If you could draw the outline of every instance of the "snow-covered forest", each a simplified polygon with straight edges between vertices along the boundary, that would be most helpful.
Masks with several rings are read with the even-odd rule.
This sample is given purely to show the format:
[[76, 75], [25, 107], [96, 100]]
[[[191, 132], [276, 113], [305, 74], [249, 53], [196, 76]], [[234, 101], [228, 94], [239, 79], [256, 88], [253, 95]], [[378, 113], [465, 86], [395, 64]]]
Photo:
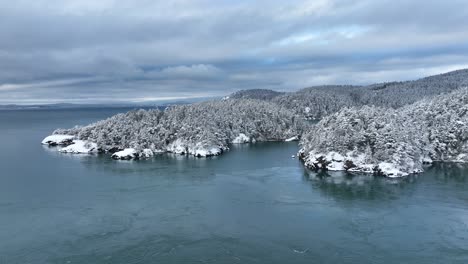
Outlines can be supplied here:
[[367, 86], [331, 85], [306, 88], [295, 92], [283, 93], [260, 89], [243, 91], [230, 95], [229, 98], [245, 97], [266, 100], [270, 100], [286, 108], [291, 109], [297, 114], [305, 117], [309, 119], [318, 119], [334, 113], [344, 108], [348, 107], [369, 105], [370, 106], [379, 106], [396, 108], [413, 103], [425, 97], [429, 97], [450, 92], [459, 88], [468, 86], [468, 70], [466, 69], [428, 77], [413, 81], [381, 83]]
[[461, 89], [451, 93], [425, 99], [398, 109], [369, 106], [358, 108], [347, 108], [324, 118], [310, 131], [303, 136], [299, 156], [308, 168], [317, 169], [362, 171], [391, 176], [400, 176], [423, 171], [423, 163], [430, 163], [437, 161], [468, 162], [468, 89]]
[[278, 96], [285, 94], [284, 92], [279, 92], [271, 90], [265, 89], [251, 89], [247, 90], [241, 90], [234, 93], [227, 97], [226, 99], [251, 99], [266, 100], [270, 100]]
[[[172, 106], [163, 111], [159, 110], [139, 110], [117, 115], [87, 126], [68, 129], [58, 129], [54, 131], [54, 135], [70, 135], [83, 142], [91, 142], [97, 145], [95, 149], [104, 152], [115, 152], [127, 149], [121, 157], [119, 153], [113, 157], [130, 158], [145, 156], [150, 156], [155, 152], [170, 152], [200, 156], [207, 156], [218, 155], [228, 149], [228, 144], [261, 141], [280, 141], [299, 136], [302, 134], [307, 125], [302, 119], [297, 117], [290, 111], [270, 102], [256, 100], [240, 99], [241, 100], [212, 101], [186, 105]], [[87, 152], [86, 149], [74, 152]]]

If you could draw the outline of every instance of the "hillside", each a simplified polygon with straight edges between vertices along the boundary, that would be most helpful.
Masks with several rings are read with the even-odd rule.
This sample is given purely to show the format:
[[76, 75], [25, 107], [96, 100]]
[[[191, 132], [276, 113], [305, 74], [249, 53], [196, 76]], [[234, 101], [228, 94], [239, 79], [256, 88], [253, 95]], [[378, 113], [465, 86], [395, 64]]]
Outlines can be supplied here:
[[[423, 98], [448, 93], [462, 87], [468, 87], [468, 69], [465, 69], [428, 77], [412, 81], [383, 83], [364, 86], [356, 86], [332, 85], [311, 87], [302, 89], [298, 91], [279, 94], [278, 92], [266, 90], [245, 90], [232, 94], [230, 98], [244, 97], [266, 100], [270, 100], [285, 108], [292, 109], [295, 113], [308, 119], [318, 119], [334, 113], [346, 107], [354, 107], [367, 105], [374, 106], [397, 108], [413, 103]], [[273, 93], [276, 96], [266, 96]]]
[[250, 99], [267, 100], [271, 100], [276, 97], [284, 94], [284, 92], [279, 92], [271, 90], [265, 89], [250, 89], [248, 90], [240, 90], [228, 96], [227, 99]]
[[451, 93], [430, 98], [403, 107], [398, 110], [372, 106], [344, 109], [330, 116], [324, 118], [310, 131], [303, 136], [299, 155], [307, 167], [318, 170], [344, 170], [368, 172], [389, 176], [402, 176], [423, 171], [423, 164], [437, 161], [468, 162], [468, 89], [461, 89]]

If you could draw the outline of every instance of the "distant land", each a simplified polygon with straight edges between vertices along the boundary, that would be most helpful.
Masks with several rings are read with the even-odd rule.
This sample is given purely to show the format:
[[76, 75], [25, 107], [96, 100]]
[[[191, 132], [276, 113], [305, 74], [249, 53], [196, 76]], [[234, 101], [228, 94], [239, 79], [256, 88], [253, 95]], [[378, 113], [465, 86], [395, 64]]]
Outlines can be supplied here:
[[84, 104], [66, 103], [44, 104], [10, 104], [0, 105], [0, 111], [5, 110], [43, 110], [66, 109], [101, 108], [148, 108], [175, 105], [191, 104], [192, 103], [214, 99], [218, 99], [218, 97], [201, 97], [199, 98], [192, 98], [180, 100], [167, 100], [155, 101], [136, 103], [116, 103], [94, 104]]

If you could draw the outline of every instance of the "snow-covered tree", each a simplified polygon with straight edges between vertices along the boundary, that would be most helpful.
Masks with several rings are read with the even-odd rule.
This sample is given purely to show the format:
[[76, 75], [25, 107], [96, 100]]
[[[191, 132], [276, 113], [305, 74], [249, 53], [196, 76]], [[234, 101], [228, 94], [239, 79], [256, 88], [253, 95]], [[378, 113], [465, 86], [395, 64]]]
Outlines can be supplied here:
[[459, 88], [468, 86], [468, 69], [465, 69], [428, 77], [413, 81], [380, 83], [366, 86], [354, 86], [344, 85], [338, 86], [334, 85], [309, 87], [295, 92], [281, 93], [269, 90], [256, 89], [252, 90], [243, 90], [230, 95], [229, 98], [252, 98], [272, 101], [286, 108], [291, 109], [297, 114], [308, 119], [318, 119], [334, 113], [344, 108], [355, 107], [367, 105], [380, 107], [397, 108], [413, 103], [423, 98], [435, 96], [453, 91]]
[[303, 136], [299, 155], [308, 167], [315, 169], [350, 170], [356, 170], [370, 172], [392, 176], [398, 176], [423, 171], [423, 163], [435, 161], [468, 161], [468, 89], [461, 89], [448, 94], [432, 97], [398, 109], [392, 109], [366, 106], [359, 108], [347, 108], [323, 119], [309, 132]]
[[80, 140], [95, 142], [102, 151], [112, 152], [128, 148], [135, 149], [137, 153], [147, 149], [154, 151], [165, 151], [202, 156], [217, 155], [228, 149], [228, 144], [235, 142], [256, 141], [279, 141], [293, 137], [300, 136], [307, 125], [289, 110], [270, 102], [246, 99], [237, 100], [212, 101], [186, 105], [172, 106], [163, 111], [157, 109], [148, 111], [142, 110], [131, 111], [125, 114], [120, 114], [87, 126], [55, 130], [54, 134], [74, 135]]

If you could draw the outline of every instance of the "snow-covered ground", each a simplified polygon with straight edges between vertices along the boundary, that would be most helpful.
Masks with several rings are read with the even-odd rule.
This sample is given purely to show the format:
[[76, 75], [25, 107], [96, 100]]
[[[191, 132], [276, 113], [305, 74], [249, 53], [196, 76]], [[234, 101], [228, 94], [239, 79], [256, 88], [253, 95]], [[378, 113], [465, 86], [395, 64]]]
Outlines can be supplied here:
[[41, 144], [53, 146], [60, 145], [67, 145], [71, 144], [75, 136], [71, 135], [52, 135], [48, 136], [42, 140]]
[[186, 155], [192, 155], [197, 157], [201, 157], [216, 156], [221, 154], [229, 148], [221, 146], [215, 146], [207, 144], [201, 143], [202, 142], [194, 143], [189, 142], [179, 139], [178, 139], [168, 145], [167, 151], [172, 153]]
[[72, 144], [58, 150], [63, 153], [83, 154], [96, 153], [98, 152], [98, 147], [96, 143], [80, 140], [73, 140]]
[[248, 143], [250, 142], [250, 138], [243, 133], [241, 133], [231, 142], [234, 144], [239, 144]]
[[288, 138], [284, 140], [286, 142], [297, 141], [300, 139], [296, 136], [293, 137], [289, 138]]
[[300, 152], [298, 156], [303, 160], [306, 167], [316, 170], [343, 171], [373, 173], [393, 178], [394, 177], [402, 177], [414, 173], [419, 173], [423, 171], [420, 168], [411, 162], [401, 165], [396, 162], [385, 162], [375, 163], [371, 161], [373, 159], [363, 154], [358, 154], [354, 152], [349, 152], [344, 155], [342, 155], [336, 152], [330, 152], [326, 154], [320, 153], [317, 154], [313, 153], [306, 155]]
[[137, 157], [137, 153], [135, 149], [131, 148], [127, 148], [123, 150], [113, 153], [111, 157], [114, 159], [127, 160], [133, 159]]

